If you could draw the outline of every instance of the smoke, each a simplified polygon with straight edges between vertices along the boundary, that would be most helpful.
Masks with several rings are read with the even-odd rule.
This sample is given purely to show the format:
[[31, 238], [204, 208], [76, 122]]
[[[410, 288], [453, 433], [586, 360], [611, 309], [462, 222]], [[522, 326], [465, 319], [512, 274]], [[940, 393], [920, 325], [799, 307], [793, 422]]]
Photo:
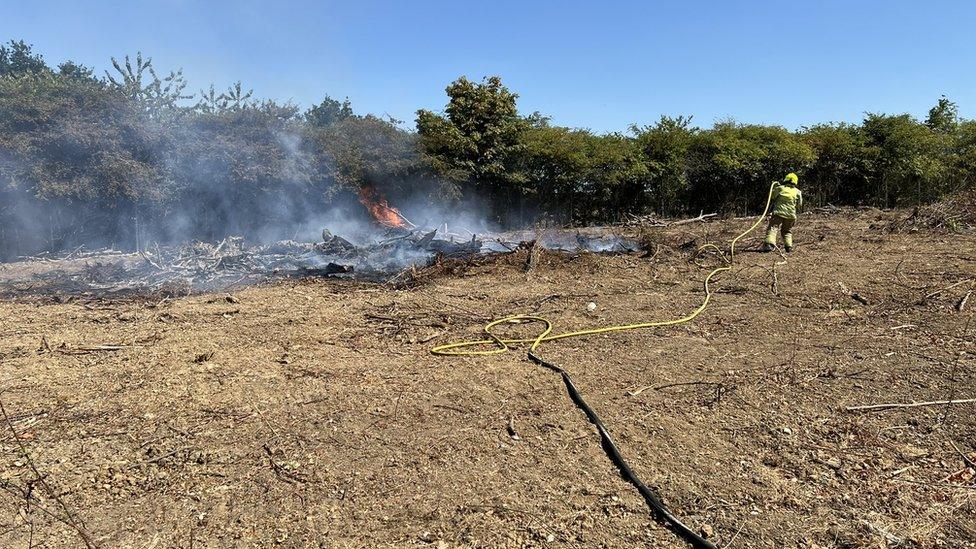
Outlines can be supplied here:
[[[460, 200], [449, 184], [424, 174], [412, 135], [374, 117], [351, 117], [324, 129], [313, 128], [296, 116], [295, 108], [271, 103], [218, 113], [188, 111], [175, 116], [151, 116], [127, 103], [105, 102], [96, 113], [85, 103], [74, 105], [74, 111], [57, 115], [20, 135], [0, 135], [0, 251], [0, 261], [28, 255], [109, 248], [121, 251], [139, 251], [197, 241], [215, 243], [231, 236], [242, 236], [249, 247], [282, 241], [319, 242], [324, 228], [362, 247], [394, 237], [361, 202], [362, 188], [374, 189], [420, 231], [437, 231], [438, 238], [459, 243], [503, 228], [489, 220], [488, 207], [474, 198]], [[432, 253], [402, 246], [386, 257], [370, 259], [388, 269], [425, 263]], [[8, 143], [28, 143], [15, 148]]]
[[[95, 192], [86, 197], [70, 196], [37, 197], [43, 189], [37, 184], [0, 187], [0, 260], [46, 252], [63, 252], [83, 247], [87, 249], [110, 248], [127, 251], [199, 241], [217, 242], [229, 236], [243, 236], [250, 246], [286, 240], [317, 242], [324, 228], [360, 246], [389, 238], [388, 229], [375, 221], [361, 202], [357, 191], [337, 183], [332, 166], [315, 157], [313, 146], [297, 131], [284, 128], [262, 128], [274, 137], [259, 143], [235, 143], [233, 155], [212, 144], [220, 141], [219, 134], [190, 125], [178, 131], [179, 147], [152, 151], [152, 157], [164, 159], [160, 167], [159, 199], [140, 192], [121, 197]], [[460, 239], [488, 231], [490, 225], [471, 203], [459, 208], [433, 202], [418, 189], [429, 189], [438, 182], [414, 181], [417, 192], [407, 194], [397, 206], [419, 229], [438, 229]], [[6, 154], [0, 167], [6, 181], [31, 181], [31, 175]], [[401, 252], [386, 261], [391, 265], [417, 264], [427, 260], [430, 254]]]

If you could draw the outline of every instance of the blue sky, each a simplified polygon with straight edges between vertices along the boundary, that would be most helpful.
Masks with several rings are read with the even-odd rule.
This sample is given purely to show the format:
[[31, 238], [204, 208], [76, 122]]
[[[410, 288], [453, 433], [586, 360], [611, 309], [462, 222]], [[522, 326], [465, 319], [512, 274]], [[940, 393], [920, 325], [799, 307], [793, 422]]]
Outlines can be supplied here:
[[357, 1], [337, 2], [236, 0], [80, 1], [5, 1], [0, 11], [0, 39], [21, 38], [31, 43], [53, 66], [68, 58], [104, 70], [112, 57], [143, 51], [161, 70], [183, 68], [194, 91], [213, 83], [222, 88], [239, 79], [257, 95], [309, 106], [325, 95], [350, 98], [356, 111], [390, 115], [412, 124], [417, 108], [443, 109], [445, 85], [462, 74], [474, 78], [497, 74], [518, 95], [522, 112], [542, 111], [557, 124], [623, 132], [632, 123], [653, 123], [661, 114], [691, 114], [699, 126], [731, 117], [742, 122], [773, 123], [793, 128], [824, 121], [859, 121], [865, 111], [924, 115], [943, 93], [958, 103], [962, 116], [976, 116], [976, 38], [976, 2], [964, 1], [603, 1]]

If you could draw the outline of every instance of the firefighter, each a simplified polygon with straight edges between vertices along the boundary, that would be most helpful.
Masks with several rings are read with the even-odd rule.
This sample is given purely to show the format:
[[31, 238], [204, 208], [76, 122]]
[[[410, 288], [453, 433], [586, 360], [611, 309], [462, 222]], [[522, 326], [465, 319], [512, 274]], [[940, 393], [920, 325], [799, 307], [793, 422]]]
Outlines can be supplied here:
[[797, 218], [797, 211], [802, 205], [802, 192], [797, 188], [798, 178], [795, 173], [789, 173], [784, 178], [782, 183], [777, 183], [772, 189], [772, 209], [764, 243], [762, 249], [763, 253], [775, 249], [777, 241], [777, 230], [782, 234], [785, 251], [790, 253], [793, 248], [792, 230]]

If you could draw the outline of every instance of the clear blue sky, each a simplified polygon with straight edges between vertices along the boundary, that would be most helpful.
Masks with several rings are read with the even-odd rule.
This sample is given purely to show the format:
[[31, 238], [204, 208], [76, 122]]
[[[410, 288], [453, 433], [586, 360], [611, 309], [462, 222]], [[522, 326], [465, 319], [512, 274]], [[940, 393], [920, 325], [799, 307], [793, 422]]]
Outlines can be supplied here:
[[959, 104], [962, 116], [976, 115], [976, 37], [976, 2], [968, 1], [649, 1], [480, 1], [450, 0], [356, 1], [157, 0], [7, 1], [0, 9], [0, 39], [21, 38], [32, 43], [52, 66], [69, 58], [103, 71], [111, 58], [141, 51], [151, 56], [159, 70], [183, 68], [194, 91], [213, 83], [221, 88], [239, 79], [257, 95], [309, 106], [326, 94], [351, 100], [356, 111], [391, 115], [412, 124], [417, 108], [442, 109], [446, 101], [443, 88], [460, 74], [475, 78], [496, 74], [520, 97], [520, 110], [551, 115], [555, 123], [604, 131], [625, 130], [630, 123], [652, 123], [662, 114], [691, 114], [699, 126], [730, 117], [743, 122], [774, 123], [793, 128], [823, 121], [858, 121], [866, 111], [924, 115], [943, 92]]

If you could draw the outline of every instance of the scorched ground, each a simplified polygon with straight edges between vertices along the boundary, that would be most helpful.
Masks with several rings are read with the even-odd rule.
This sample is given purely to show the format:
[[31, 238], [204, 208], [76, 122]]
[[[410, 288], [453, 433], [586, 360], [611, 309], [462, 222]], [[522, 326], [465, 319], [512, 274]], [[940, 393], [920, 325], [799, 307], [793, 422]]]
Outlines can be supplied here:
[[[683, 546], [652, 520], [638, 494], [618, 476], [582, 413], [570, 403], [558, 377], [527, 362], [521, 353], [479, 358], [435, 359], [431, 345], [474, 335], [487, 320], [519, 312], [545, 314], [566, 329], [666, 317], [698, 306], [706, 258], [691, 262], [697, 243], [726, 241], [745, 222], [713, 222], [652, 232], [649, 254], [542, 253], [529, 262], [529, 251], [437, 264], [398, 286], [326, 279], [288, 280], [238, 291], [169, 298], [148, 295], [115, 300], [23, 295], [0, 303], [1, 398], [10, 420], [0, 435], [0, 545], [80, 546], [83, 540], [65, 518], [59, 499], [96, 543], [104, 547], [231, 546]], [[808, 216], [797, 251], [781, 266], [779, 256], [743, 253], [735, 272], [721, 278], [714, 306], [691, 325], [547, 344], [543, 354], [569, 369], [641, 477], [659, 490], [673, 510], [720, 545], [744, 547], [964, 546], [976, 538], [973, 403], [851, 413], [846, 406], [976, 398], [972, 305], [956, 310], [976, 269], [976, 238], [926, 231], [890, 233], [895, 215], [868, 211]], [[58, 498], [38, 484], [32, 463]]]

